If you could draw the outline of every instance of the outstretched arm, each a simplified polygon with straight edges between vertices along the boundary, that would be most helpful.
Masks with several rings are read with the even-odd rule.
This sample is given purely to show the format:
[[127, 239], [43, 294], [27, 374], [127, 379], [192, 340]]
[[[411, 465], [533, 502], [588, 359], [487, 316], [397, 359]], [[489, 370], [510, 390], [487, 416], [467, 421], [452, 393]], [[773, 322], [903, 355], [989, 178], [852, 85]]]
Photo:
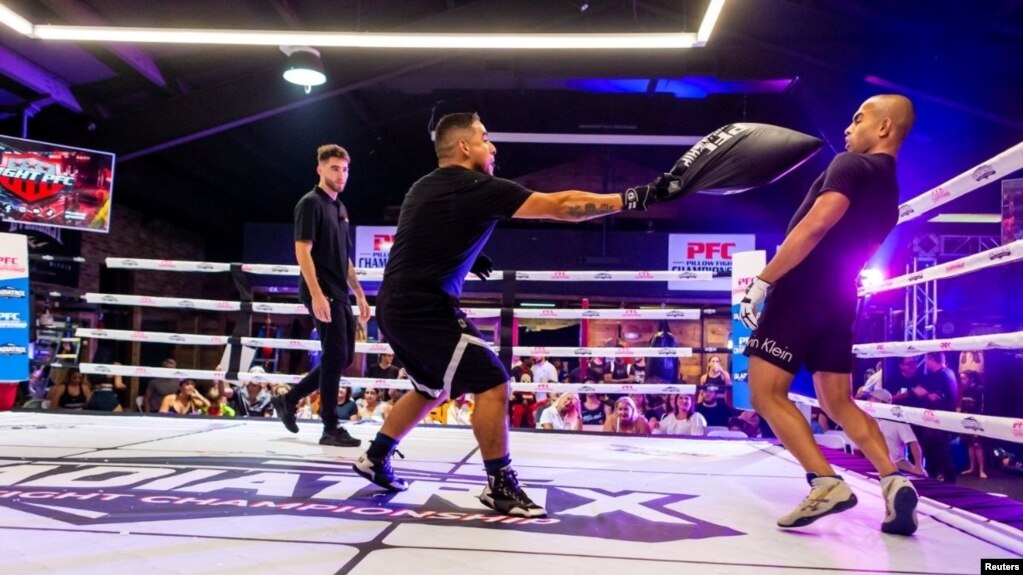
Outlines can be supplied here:
[[622, 197], [617, 194], [600, 194], [574, 190], [554, 193], [533, 193], [513, 215], [514, 219], [550, 219], [575, 222], [588, 220], [608, 215], [622, 211], [623, 207]]

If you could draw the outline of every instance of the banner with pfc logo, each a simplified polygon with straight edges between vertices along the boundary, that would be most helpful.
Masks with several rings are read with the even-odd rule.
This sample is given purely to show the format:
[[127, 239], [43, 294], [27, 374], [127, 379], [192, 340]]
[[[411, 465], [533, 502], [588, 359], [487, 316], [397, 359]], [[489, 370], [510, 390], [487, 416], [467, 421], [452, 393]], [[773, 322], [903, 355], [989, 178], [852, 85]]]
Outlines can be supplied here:
[[29, 375], [29, 293], [28, 248], [26, 236], [18, 234], [0, 233], [0, 382], [14, 382], [27, 380]]
[[683, 291], [717, 291], [724, 292], [730, 290], [730, 281], [727, 276], [732, 270], [734, 253], [755, 250], [755, 235], [749, 234], [738, 235], [734, 234], [669, 234], [669, 244], [668, 265], [670, 271], [708, 271], [724, 275], [710, 280], [677, 282], [669, 282], [668, 289]]
[[752, 331], [738, 319], [740, 303], [756, 275], [762, 271], [766, 265], [766, 251], [754, 251], [732, 253], [731, 299], [732, 309], [732, 326], [730, 340], [732, 351], [732, 359], [731, 364], [733, 388], [733, 407], [740, 409], [751, 409], [748, 375], [748, 358], [742, 354]]
[[356, 268], [365, 269], [383, 269], [386, 265], [396, 232], [396, 226], [357, 226], [355, 236], [355, 253], [352, 259]]

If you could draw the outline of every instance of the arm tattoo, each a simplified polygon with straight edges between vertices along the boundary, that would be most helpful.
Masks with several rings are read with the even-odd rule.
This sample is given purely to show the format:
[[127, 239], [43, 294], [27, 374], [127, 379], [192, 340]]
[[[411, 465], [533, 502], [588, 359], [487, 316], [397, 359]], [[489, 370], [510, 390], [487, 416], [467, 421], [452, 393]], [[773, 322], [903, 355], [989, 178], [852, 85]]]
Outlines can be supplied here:
[[581, 206], [577, 205], [570, 205], [567, 209], [569, 215], [576, 218], [583, 218], [588, 219], [616, 212], [617, 210], [609, 204], [596, 204], [591, 202], [587, 202]]

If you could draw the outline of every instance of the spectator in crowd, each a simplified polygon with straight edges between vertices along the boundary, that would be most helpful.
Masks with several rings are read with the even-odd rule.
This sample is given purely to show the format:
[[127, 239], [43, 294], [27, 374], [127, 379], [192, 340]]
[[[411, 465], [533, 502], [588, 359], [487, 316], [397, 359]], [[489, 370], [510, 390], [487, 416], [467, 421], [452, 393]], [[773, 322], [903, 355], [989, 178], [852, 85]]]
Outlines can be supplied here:
[[720, 357], [712, 355], [708, 361], [707, 371], [701, 376], [700, 385], [706, 388], [713, 387], [723, 389], [732, 384], [729, 373], [723, 367]]
[[366, 377], [377, 379], [399, 379], [399, 368], [393, 364], [394, 355], [391, 353], [379, 353], [377, 363], [371, 365], [367, 368]]
[[[178, 393], [179, 387], [179, 380], [175, 378], [154, 378], [149, 381], [146, 387], [143, 405], [143, 412], [159, 412], [166, 396]], [[176, 369], [177, 365], [176, 360], [172, 358], [165, 358], [161, 363], [161, 367], [167, 369]]]
[[893, 403], [899, 405], [915, 405], [916, 403], [911, 396], [909, 390], [914, 389], [919, 384], [922, 379], [920, 372], [920, 359], [917, 355], [913, 357], [904, 357], [898, 360], [898, 372], [885, 383], [884, 387], [893, 393]]
[[[925, 375], [919, 384], [910, 389], [913, 405], [935, 411], [955, 411], [957, 404], [957, 380], [951, 369], [947, 367], [944, 352], [932, 352], [925, 355]], [[923, 427], [915, 429], [923, 450], [926, 467], [929, 477], [947, 482], [955, 482], [956, 472], [951, 456], [951, 434], [943, 430]]]
[[187, 415], [194, 415], [203, 413], [209, 406], [209, 402], [196, 391], [195, 381], [191, 379], [183, 379], [179, 381], [179, 388], [177, 393], [164, 397], [159, 410], [160, 413], [168, 414]]
[[652, 420], [660, 420], [664, 415], [666, 411], [663, 402], [656, 408], [652, 407], [649, 402], [652, 396], [647, 394], [637, 393], [629, 396], [633, 401], [637, 408], [639, 414], [643, 416], [649, 423]]
[[[532, 378], [534, 383], [555, 383], [559, 382], [557, 369], [549, 362], [545, 356], [534, 356], [531, 370]], [[536, 392], [537, 401], [543, 401], [547, 399], [547, 394], [543, 392]]]
[[[92, 393], [87, 402], [84, 409], [91, 411], [122, 412], [123, 408], [118, 397], [118, 391], [126, 389], [122, 376], [118, 375], [108, 376], [102, 381], [93, 386]], [[120, 365], [116, 361], [113, 365]]]
[[385, 401], [381, 401], [380, 393], [378, 389], [374, 388], [366, 388], [363, 393], [363, 396], [357, 403], [358, 408], [356, 413], [352, 415], [352, 421], [370, 421], [383, 422], [393, 406]]
[[[534, 413], [537, 408], [537, 398], [535, 393], [529, 391], [525, 392], [513, 392], [510, 402], [510, 426], [515, 427], [532, 428], [535, 424], [535, 420]], [[523, 383], [532, 383], [532, 376], [531, 372], [520, 370], [517, 373], [513, 368], [512, 376], [516, 382]]]
[[[877, 422], [887, 444], [890, 457], [900, 470], [920, 475], [926, 475], [921, 465], [922, 459], [922, 450], [917, 438], [910, 425], [906, 423], [877, 418]], [[892, 394], [888, 391], [881, 387], [874, 387], [870, 393], [867, 400], [871, 402], [892, 403]], [[911, 455], [912, 463], [907, 456], [907, 447]]]
[[696, 406], [696, 411], [702, 414], [708, 426], [717, 427], [729, 425], [729, 420], [734, 414], [734, 410], [724, 402], [724, 399], [718, 396], [719, 387], [715, 385], [709, 385], [702, 390], [702, 401]]
[[474, 406], [472, 394], [464, 394], [451, 401], [446, 411], [445, 420], [445, 425], [454, 425], [471, 426], [471, 419]]
[[611, 407], [601, 399], [599, 395], [594, 393], [585, 393], [580, 412], [582, 425], [598, 425], [603, 426], [611, 414]]
[[566, 382], [568, 375], [568, 371], [567, 362], [560, 358], [555, 358], [550, 360], [551, 363], [554, 367], [558, 375], [557, 380], [559, 382]]
[[54, 384], [48, 393], [49, 409], [54, 410], [83, 410], [87, 404], [92, 394], [91, 386], [87, 378], [77, 368], [66, 372], [66, 377], [58, 383]]
[[220, 391], [221, 387], [219, 385], [210, 389], [208, 396], [211, 404], [207, 411], [208, 415], [227, 417], [235, 417], [237, 413], [234, 407], [228, 401], [227, 397]]
[[244, 390], [238, 393], [239, 399], [239, 405], [238, 414], [247, 417], [269, 417], [273, 414], [272, 399], [272, 394], [264, 385], [257, 381], [250, 381], [246, 382]]
[[576, 394], [565, 393], [554, 399], [550, 406], [543, 411], [537, 424], [537, 429], [556, 430], [570, 430], [577, 431], [582, 429], [581, 411], [579, 399]]
[[632, 399], [628, 397], [621, 397], [616, 402], [614, 411], [604, 424], [604, 431], [627, 434], [650, 435], [650, 430], [646, 419], [642, 417]]
[[[961, 393], [960, 412], [974, 414], [983, 414], [985, 410], [985, 404], [984, 400], [985, 388], [982, 374], [973, 370], [967, 370], [960, 374]], [[982, 436], [965, 434], [961, 436], [962, 443], [966, 446], [969, 462], [968, 467], [962, 474], [971, 474], [978, 471], [979, 478], [984, 479], [988, 478], [985, 467], [985, 445]]]
[[883, 387], [883, 362], [879, 361], [875, 369], [871, 370], [867, 370], [864, 385], [859, 388], [855, 394], [856, 399], [869, 400], [873, 391]]
[[695, 410], [696, 404], [694, 396], [689, 394], [672, 395], [667, 403], [668, 412], [661, 421], [654, 420], [652, 427], [653, 434], [660, 435], [705, 436], [707, 424], [705, 417]]
[[603, 382], [603, 372], [602, 365], [599, 370], [594, 364], [592, 359], [586, 358], [582, 358], [580, 362], [579, 366], [569, 371], [567, 381], [571, 383], [578, 383], [591, 381], [594, 382]]
[[627, 357], [617, 357], [611, 359], [611, 363], [605, 371], [603, 377], [604, 383], [635, 383], [635, 377], [632, 366]]
[[340, 386], [338, 393], [337, 413], [340, 421], [350, 421], [358, 411], [358, 406], [356, 402], [352, 397], [350, 388], [346, 386]]

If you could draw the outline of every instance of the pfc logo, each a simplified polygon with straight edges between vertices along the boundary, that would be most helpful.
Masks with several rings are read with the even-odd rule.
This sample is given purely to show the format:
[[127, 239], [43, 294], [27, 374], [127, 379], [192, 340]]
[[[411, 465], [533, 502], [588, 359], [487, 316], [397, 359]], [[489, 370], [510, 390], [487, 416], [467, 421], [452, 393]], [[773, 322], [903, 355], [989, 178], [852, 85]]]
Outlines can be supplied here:
[[373, 234], [373, 252], [389, 252], [394, 242], [394, 234]]
[[737, 245], [733, 242], [691, 242], [687, 244], [687, 259], [713, 259], [718, 255], [724, 259], [732, 259], [732, 250]]
[[5, 153], [0, 164], [0, 187], [24, 202], [32, 204], [52, 198], [74, 184], [74, 178], [62, 175], [60, 164], [37, 154], [27, 153]]

